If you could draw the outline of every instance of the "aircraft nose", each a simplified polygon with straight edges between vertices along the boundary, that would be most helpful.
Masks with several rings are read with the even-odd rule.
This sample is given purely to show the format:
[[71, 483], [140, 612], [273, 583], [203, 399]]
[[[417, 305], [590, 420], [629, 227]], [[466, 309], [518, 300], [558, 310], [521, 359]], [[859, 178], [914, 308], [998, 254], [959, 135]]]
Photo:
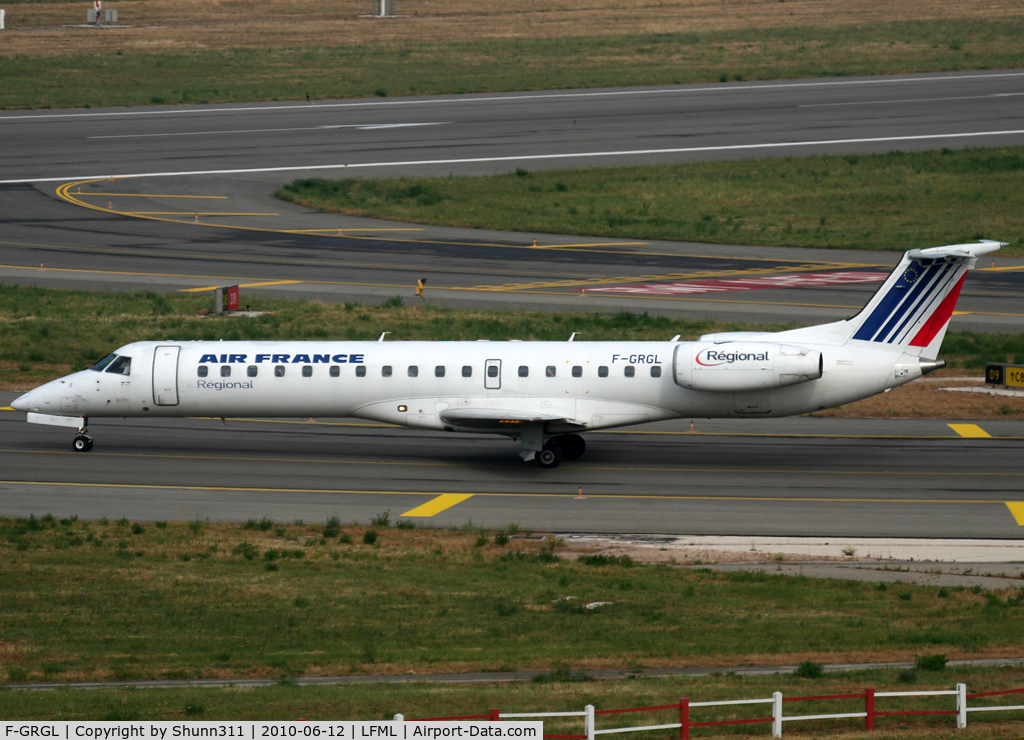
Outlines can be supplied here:
[[12, 400], [11, 407], [17, 411], [28, 411], [29, 407], [28, 397], [31, 395], [31, 392], [22, 395], [13, 401]]

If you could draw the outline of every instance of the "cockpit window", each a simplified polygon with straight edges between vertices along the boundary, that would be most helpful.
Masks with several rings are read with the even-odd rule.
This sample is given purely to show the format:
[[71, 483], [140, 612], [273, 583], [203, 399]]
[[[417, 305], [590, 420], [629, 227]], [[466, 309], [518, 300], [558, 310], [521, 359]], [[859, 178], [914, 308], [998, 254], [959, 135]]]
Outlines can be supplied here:
[[126, 375], [130, 375], [131, 358], [126, 356], [119, 356], [104, 370], [108, 373], [112, 373]]
[[95, 371], [100, 372], [116, 358], [116, 354], [112, 353], [102, 359], [90, 368]]

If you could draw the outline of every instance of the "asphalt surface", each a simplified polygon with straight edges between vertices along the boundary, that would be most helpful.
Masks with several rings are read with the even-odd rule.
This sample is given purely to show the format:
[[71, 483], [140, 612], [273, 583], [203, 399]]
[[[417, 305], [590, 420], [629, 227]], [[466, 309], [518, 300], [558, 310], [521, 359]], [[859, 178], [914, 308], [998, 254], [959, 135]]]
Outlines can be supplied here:
[[[633, 310], [745, 320], [815, 323], [850, 316], [866, 302], [876, 284], [773, 288], [685, 296], [600, 294], [602, 288], [677, 281], [838, 272], [887, 272], [898, 258], [889, 254], [627, 241], [422, 227], [315, 213], [273, 199], [276, 186], [295, 177], [500, 172], [516, 169], [1024, 143], [1024, 70], [955, 74], [430, 98], [139, 109], [0, 113], [0, 281], [35, 285], [120, 290], [193, 290], [240, 282], [243, 305], [264, 295], [373, 302], [398, 294], [411, 299], [417, 278], [428, 277], [427, 301], [463, 306], [573, 310]], [[585, 459], [549, 472], [521, 463], [512, 444], [499, 438], [450, 436], [361, 424], [188, 420], [159, 423], [111, 420], [90, 424], [97, 448], [84, 456], [72, 454], [67, 430], [25, 425], [20, 414], [0, 411], [0, 515], [43, 513], [159, 519], [367, 519], [388, 509], [395, 517], [444, 493], [473, 494], [430, 518], [435, 524], [508, 524], [557, 531], [1020, 538], [1020, 528], [1006, 503], [1021, 499], [1021, 425], [1013, 421], [985, 423], [990, 439], [961, 439], [942, 421], [779, 420], [760, 422], [700, 422], [693, 436], [685, 423], [594, 434]], [[1024, 263], [1000, 256], [968, 279], [952, 327], [982, 331], [1018, 331], [1024, 328]]]
[[241, 521], [265, 517], [278, 521], [368, 520], [388, 510], [393, 521], [432, 501], [437, 511], [416, 518], [421, 524], [441, 526], [481, 525], [500, 529], [515, 521], [524, 529], [556, 532], [1024, 539], [1010, 504], [1023, 499], [1024, 473], [1019, 463], [1024, 444], [1020, 422], [983, 422], [988, 439], [962, 438], [942, 421], [815, 419], [697, 421], [691, 435], [688, 422], [667, 422], [589, 435], [586, 456], [551, 471], [520, 461], [515, 444], [499, 437], [425, 432], [346, 420], [96, 420], [89, 424], [96, 448], [81, 454], [71, 451], [72, 430], [25, 424], [23, 414], [0, 411], [0, 516], [54, 513], [58, 517]]
[[0, 115], [6, 150], [2, 181], [38, 181], [163, 173], [269, 174], [271, 181], [346, 167], [375, 175], [410, 174], [486, 173], [517, 168], [561, 167], [759, 156], [787, 156], [823, 152], [877, 151], [1004, 145], [1024, 142], [1020, 100], [1024, 70], [999, 70], [961, 73], [538, 92], [362, 100], [139, 108], [135, 109], [6, 112]]
[[[0, 113], [0, 249], [0, 281], [47, 286], [110, 289], [192, 290], [239, 282], [251, 303], [263, 295], [377, 303], [396, 294], [412, 299], [417, 279], [428, 278], [427, 301], [454, 306], [618, 311], [622, 309], [738, 320], [816, 323], [847, 317], [864, 304], [877, 283], [734, 291], [693, 295], [602, 295], [604, 289], [676, 281], [842, 272], [886, 273], [898, 259], [893, 254], [619, 240], [423, 227], [316, 213], [274, 199], [276, 186], [300, 176], [365, 176], [501, 172], [516, 169], [908, 149], [1024, 143], [1024, 70], [973, 73], [424, 98], [104, 110]], [[953, 329], [1018, 332], [1024, 325], [1024, 262], [996, 256], [967, 281]]]

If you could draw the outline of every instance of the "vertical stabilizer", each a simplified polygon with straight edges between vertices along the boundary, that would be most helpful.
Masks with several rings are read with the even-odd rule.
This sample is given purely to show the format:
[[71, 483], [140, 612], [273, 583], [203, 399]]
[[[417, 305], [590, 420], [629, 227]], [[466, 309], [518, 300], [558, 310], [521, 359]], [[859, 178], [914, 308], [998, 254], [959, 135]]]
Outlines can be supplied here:
[[901, 261], [863, 310], [848, 322], [853, 325], [851, 341], [862, 341], [903, 350], [906, 354], [931, 359], [936, 357], [953, 313], [967, 270], [972, 269], [980, 256], [993, 252], [1006, 244], [985, 240], [975, 244], [951, 245], [905, 252]]

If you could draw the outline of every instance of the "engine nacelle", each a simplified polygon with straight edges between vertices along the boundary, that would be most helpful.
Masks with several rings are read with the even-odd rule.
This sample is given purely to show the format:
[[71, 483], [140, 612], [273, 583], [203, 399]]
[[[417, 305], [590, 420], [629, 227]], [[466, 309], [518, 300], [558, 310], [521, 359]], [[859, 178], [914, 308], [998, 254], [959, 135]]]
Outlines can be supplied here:
[[749, 391], [776, 388], [818, 379], [822, 376], [823, 362], [821, 352], [796, 346], [763, 342], [725, 342], [721, 343], [693, 342], [677, 344], [674, 358], [675, 382], [684, 388], [706, 391]]

